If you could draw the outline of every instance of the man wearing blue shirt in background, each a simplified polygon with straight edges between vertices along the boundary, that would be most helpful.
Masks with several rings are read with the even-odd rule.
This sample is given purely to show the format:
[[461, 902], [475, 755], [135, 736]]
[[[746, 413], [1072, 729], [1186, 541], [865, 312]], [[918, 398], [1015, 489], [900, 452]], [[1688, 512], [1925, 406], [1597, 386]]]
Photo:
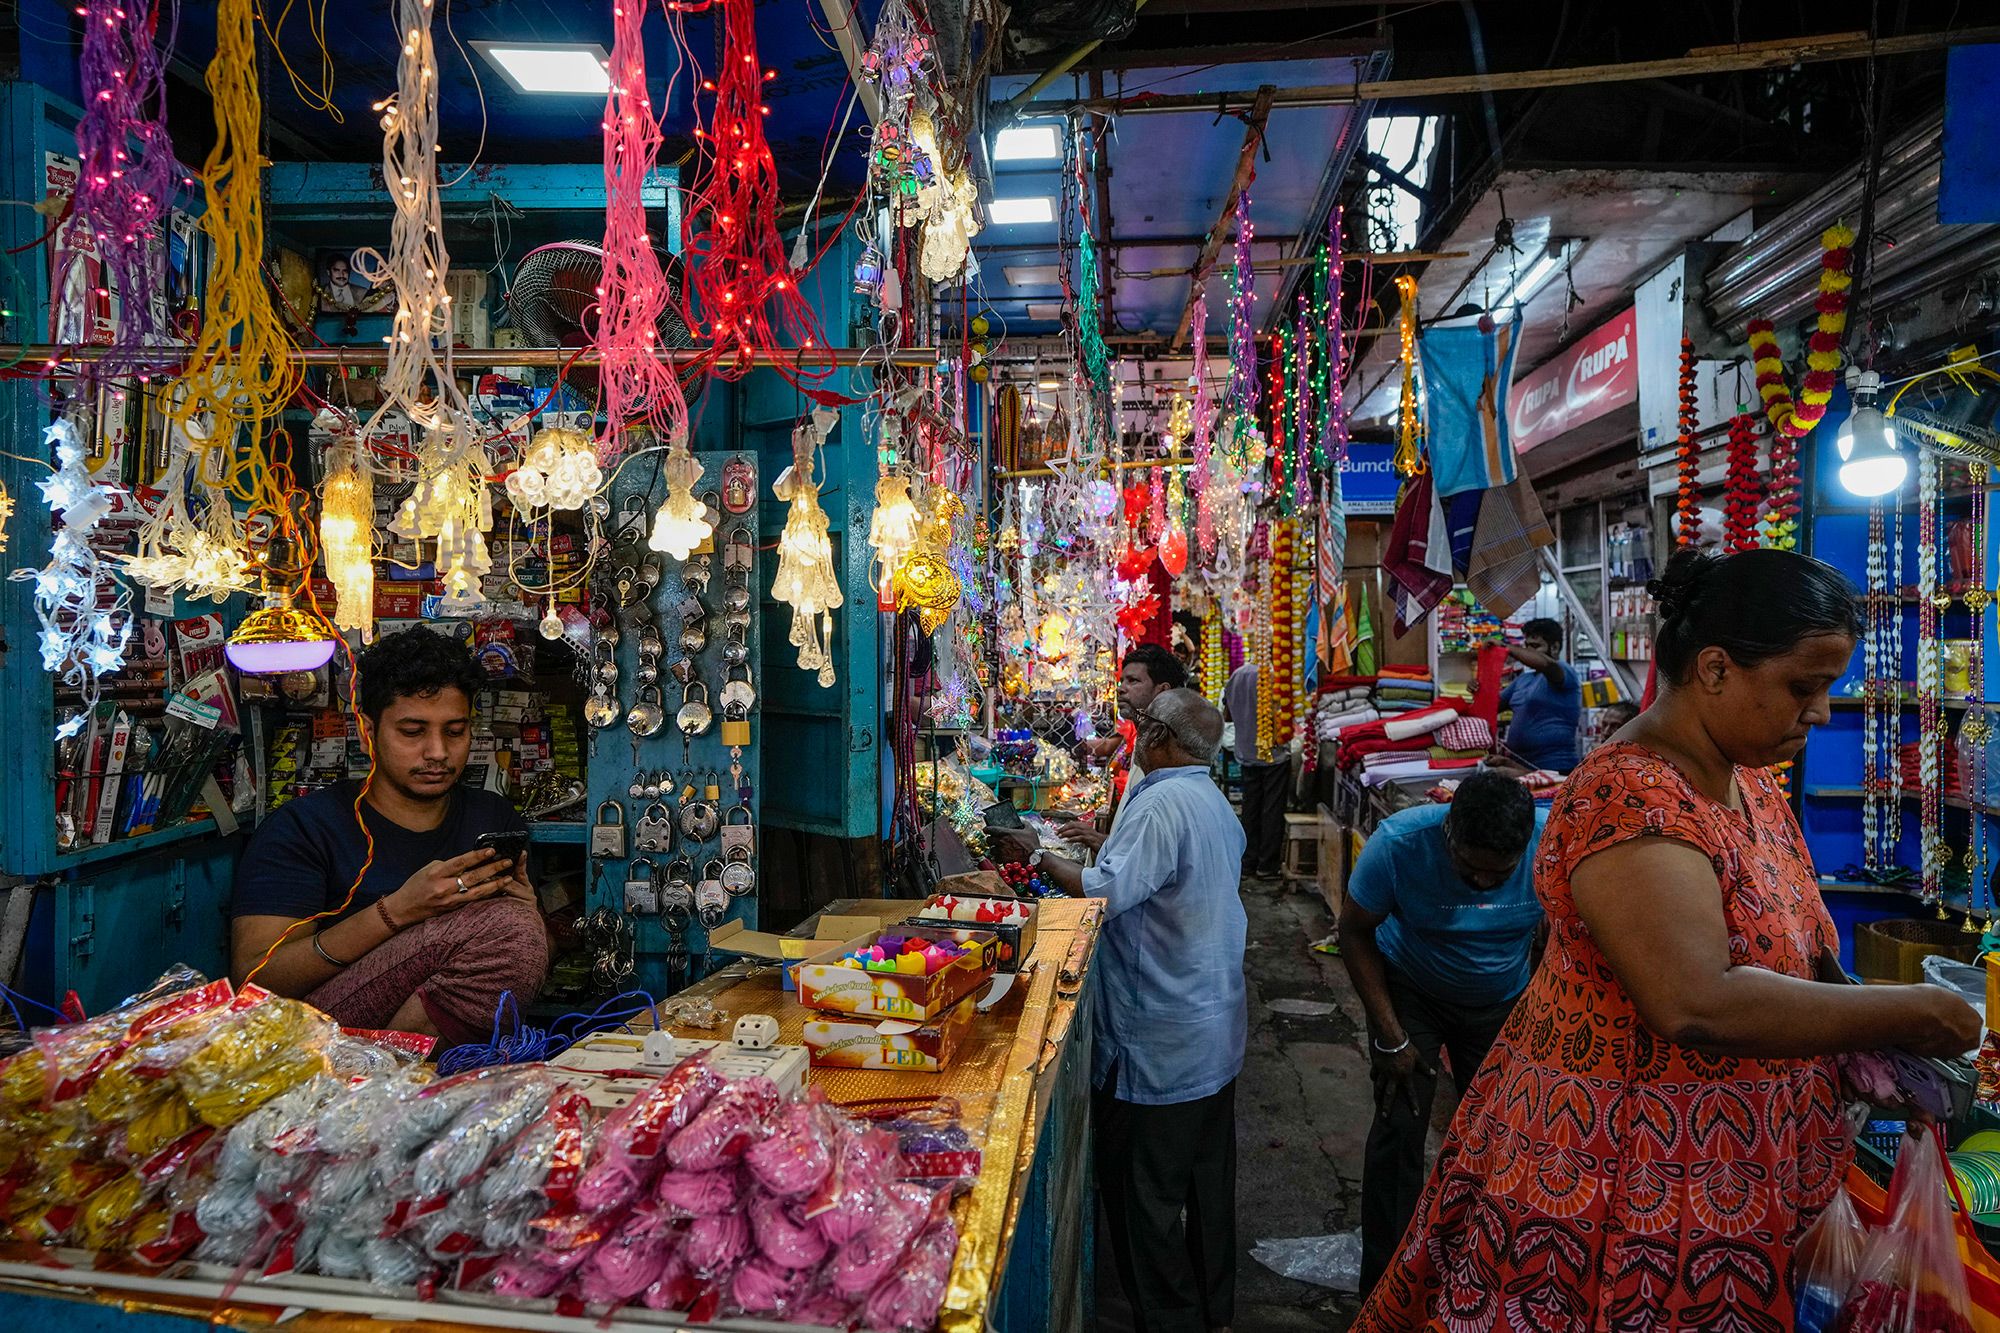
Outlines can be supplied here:
[[1425, 805], [1384, 818], [1369, 838], [1351, 875], [1339, 919], [1342, 958], [1367, 1015], [1377, 1114], [1367, 1140], [1363, 1170], [1361, 1294], [1365, 1297], [1385, 1270], [1407, 1228], [1425, 1182], [1425, 1146], [1441, 1048], [1449, 1051], [1453, 1078], [1462, 1095], [1527, 984], [1545, 918], [1532, 886], [1534, 853], [1546, 816], [1520, 781], [1486, 770], [1461, 782], [1450, 805]]
[[1561, 660], [1562, 625], [1553, 619], [1541, 618], [1528, 621], [1523, 627], [1523, 644], [1509, 648], [1509, 657], [1526, 668], [1502, 693], [1501, 705], [1512, 710], [1513, 718], [1505, 738], [1505, 747], [1529, 767], [1567, 774], [1579, 763], [1579, 732], [1582, 704], [1580, 681], [1576, 671]]
[[1098, 1188], [1105, 1204], [1109, 1243], [1139, 1333], [1213, 1333], [1233, 1323], [1235, 1267], [1235, 1082], [1244, 1061], [1248, 1016], [1243, 972], [1247, 919], [1238, 893], [1244, 834], [1209, 771], [1224, 729], [1220, 713], [1195, 690], [1164, 691], [1134, 717], [1143, 772], [1092, 868], [1042, 851], [1032, 831], [994, 839], [995, 856], [1030, 863], [1065, 892], [1108, 900], [1094, 971], [1100, 979], [1095, 1011], [1093, 1076]]

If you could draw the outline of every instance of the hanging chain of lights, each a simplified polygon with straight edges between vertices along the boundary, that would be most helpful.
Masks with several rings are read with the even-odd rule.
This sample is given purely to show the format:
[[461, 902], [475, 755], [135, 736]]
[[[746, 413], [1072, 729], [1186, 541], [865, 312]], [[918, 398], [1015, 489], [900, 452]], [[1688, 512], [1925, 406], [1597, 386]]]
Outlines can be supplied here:
[[1398, 441], [1393, 460], [1393, 468], [1400, 477], [1413, 477], [1422, 467], [1422, 441], [1423, 429], [1417, 385], [1417, 361], [1418, 283], [1414, 275], [1398, 276], [1396, 284], [1401, 302], [1398, 317], [1400, 380], [1398, 406]]
[[1918, 739], [1920, 804], [1920, 899], [1941, 906], [1942, 872], [1948, 853], [1941, 831], [1941, 799], [1939, 757], [1941, 722], [1939, 696], [1940, 658], [1939, 622], [1952, 597], [1938, 584], [1939, 496], [1938, 462], [1933, 450], [1919, 450], [1918, 539], [1917, 551], [1918, 601], [1918, 628], [1916, 678], [1919, 715]]

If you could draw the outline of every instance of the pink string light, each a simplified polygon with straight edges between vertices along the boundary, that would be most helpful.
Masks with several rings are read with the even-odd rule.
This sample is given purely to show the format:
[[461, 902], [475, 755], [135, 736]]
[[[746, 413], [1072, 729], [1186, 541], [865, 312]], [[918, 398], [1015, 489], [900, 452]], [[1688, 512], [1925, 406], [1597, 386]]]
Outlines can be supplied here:
[[[80, 170], [73, 202], [73, 221], [96, 239], [108, 289], [118, 295], [119, 309], [109, 355], [92, 372], [104, 378], [132, 368], [130, 353], [162, 339], [169, 329], [153, 301], [163, 279], [165, 248], [153, 243], [183, 174], [176, 162], [166, 123], [165, 62], [154, 40], [160, 10], [153, 0], [91, 0], [75, 9], [83, 21], [79, 75], [84, 107], [76, 132]], [[166, 44], [171, 46], [178, 19], [178, 4], [171, 7]]]
[[1349, 440], [1349, 428], [1343, 400], [1343, 380], [1348, 365], [1343, 327], [1341, 282], [1344, 208], [1336, 206], [1331, 215], [1329, 238], [1329, 263], [1327, 292], [1329, 325], [1327, 347], [1331, 363], [1328, 369], [1328, 411], [1322, 424], [1324, 432], [1323, 454], [1336, 471], [1344, 460]]
[[1253, 318], [1254, 276], [1252, 253], [1254, 229], [1250, 216], [1250, 192], [1247, 185], [1238, 195], [1235, 208], [1234, 281], [1231, 303], [1231, 376], [1229, 392], [1239, 415], [1254, 418], [1259, 400], [1258, 366]]
[[1215, 537], [1208, 487], [1214, 408], [1207, 386], [1207, 309], [1205, 292], [1197, 294], [1191, 321], [1193, 336], [1193, 377], [1195, 382], [1192, 415], [1191, 453], [1193, 462], [1189, 480], [1199, 488], [1197, 497], [1196, 534], [1197, 549], [1204, 555], [1213, 554]]
[[598, 453], [605, 462], [623, 455], [629, 423], [642, 418], [660, 445], [686, 438], [687, 407], [673, 367], [659, 357], [659, 324], [672, 295], [648, 229], [643, 186], [656, 164], [663, 136], [649, 96], [642, 31], [646, 0], [614, 0], [614, 37], [603, 131], [603, 161], [607, 199], [596, 345], [602, 357], [600, 375], [608, 425]]

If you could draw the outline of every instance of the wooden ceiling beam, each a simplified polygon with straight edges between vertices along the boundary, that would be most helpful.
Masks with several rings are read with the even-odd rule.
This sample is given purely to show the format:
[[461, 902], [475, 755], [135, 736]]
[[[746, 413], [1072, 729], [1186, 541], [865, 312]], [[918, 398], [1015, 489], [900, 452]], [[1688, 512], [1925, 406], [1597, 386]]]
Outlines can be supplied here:
[[1245, 117], [1246, 128], [1231, 184], [1222, 203], [1217, 219], [1210, 229], [1191, 272], [1190, 290], [1171, 347], [1177, 351], [1187, 343], [1195, 307], [1203, 287], [1229, 234], [1237, 201], [1254, 176], [1255, 159], [1261, 144], [1276, 90], [1275, 86], [1266, 84], [1258, 90]]

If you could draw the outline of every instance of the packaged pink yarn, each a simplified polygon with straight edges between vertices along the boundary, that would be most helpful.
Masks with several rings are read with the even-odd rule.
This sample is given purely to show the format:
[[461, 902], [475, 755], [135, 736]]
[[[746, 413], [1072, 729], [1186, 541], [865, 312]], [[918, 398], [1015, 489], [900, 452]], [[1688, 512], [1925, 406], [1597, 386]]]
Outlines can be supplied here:
[[956, 1228], [947, 1217], [930, 1226], [919, 1238], [899, 1271], [874, 1291], [865, 1305], [865, 1322], [870, 1329], [883, 1333], [913, 1333], [931, 1328], [936, 1321], [960, 1239]]
[[824, 1261], [830, 1246], [816, 1226], [794, 1213], [794, 1207], [766, 1194], [759, 1193], [753, 1198], [749, 1209], [751, 1228], [761, 1253], [776, 1264], [789, 1269], [815, 1268]]
[[684, 1246], [669, 1253], [658, 1278], [645, 1289], [641, 1300], [647, 1308], [655, 1310], [681, 1310], [687, 1308], [701, 1292], [701, 1284], [691, 1271]]
[[744, 1154], [744, 1163], [758, 1183], [775, 1195], [789, 1198], [808, 1194], [824, 1183], [832, 1166], [832, 1151], [828, 1141], [826, 1115], [815, 1101], [797, 1101], [781, 1110], [768, 1138], [751, 1146]]
[[898, 1175], [900, 1153], [894, 1136], [875, 1128], [863, 1133], [841, 1133], [834, 1155], [834, 1168], [809, 1203], [806, 1215], [815, 1220], [822, 1234], [834, 1245], [846, 1244], [872, 1224], [885, 1186]]
[[739, 1171], [732, 1165], [707, 1171], [690, 1171], [670, 1170], [661, 1175], [654, 1195], [664, 1208], [678, 1215], [689, 1217], [712, 1216], [732, 1211], [737, 1205], [739, 1197]]
[[748, 1314], [775, 1314], [783, 1312], [801, 1292], [809, 1274], [785, 1268], [760, 1255], [751, 1259], [738, 1270], [731, 1282], [731, 1295], [736, 1305]]
[[493, 1288], [497, 1294], [511, 1298], [539, 1300], [551, 1295], [564, 1280], [566, 1272], [545, 1266], [530, 1258], [519, 1254], [503, 1259], [495, 1270]]
[[906, 1182], [895, 1182], [884, 1188], [878, 1218], [864, 1231], [841, 1247], [833, 1262], [831, 1285], [840, 1294], [858, 1297], [872, 1290], [893, 1273], [920, 1232], [932, 1219], [934, 1197], [924, 1187]]
[[720, 1216], [697, 1218], [690, 1224], [682, 1250], [693, 1273], [697, 1276], [713, 1280], [722, 1276], [749, 1255], [752, 1245], [750, 1225], [741, 1214], [728, 1214]]
[[667, 1256], [681, 1239], [682, 1226], [657, 1210], [642, 1207], [633, 1211], [618, 1229], [597, 1246], [579, 1272], [578, 1293], [586, 1303], [620, 1306], [637, 1297], [661, 1275]]
[[749, 1146], [764, 1136], [781, 1097], [774, 1083], [759, 1075], [730, 1084], [714, 1096], [695, 1119], [670, 1140], [665, 1157], [678, 1170], [710, 1170], [738, 1160]]
[[693, 1122], [725, 1088], [725, 1081], [709, 1062], [706, 1052], [689, 1057], [610, 1118], [603, 1127], [597, 1151], [577, 1187], [576, 1202], [581, 1209], [592, 1212], [621, 1207], [637, 1200], [664, 1164], [661, 1147]]

